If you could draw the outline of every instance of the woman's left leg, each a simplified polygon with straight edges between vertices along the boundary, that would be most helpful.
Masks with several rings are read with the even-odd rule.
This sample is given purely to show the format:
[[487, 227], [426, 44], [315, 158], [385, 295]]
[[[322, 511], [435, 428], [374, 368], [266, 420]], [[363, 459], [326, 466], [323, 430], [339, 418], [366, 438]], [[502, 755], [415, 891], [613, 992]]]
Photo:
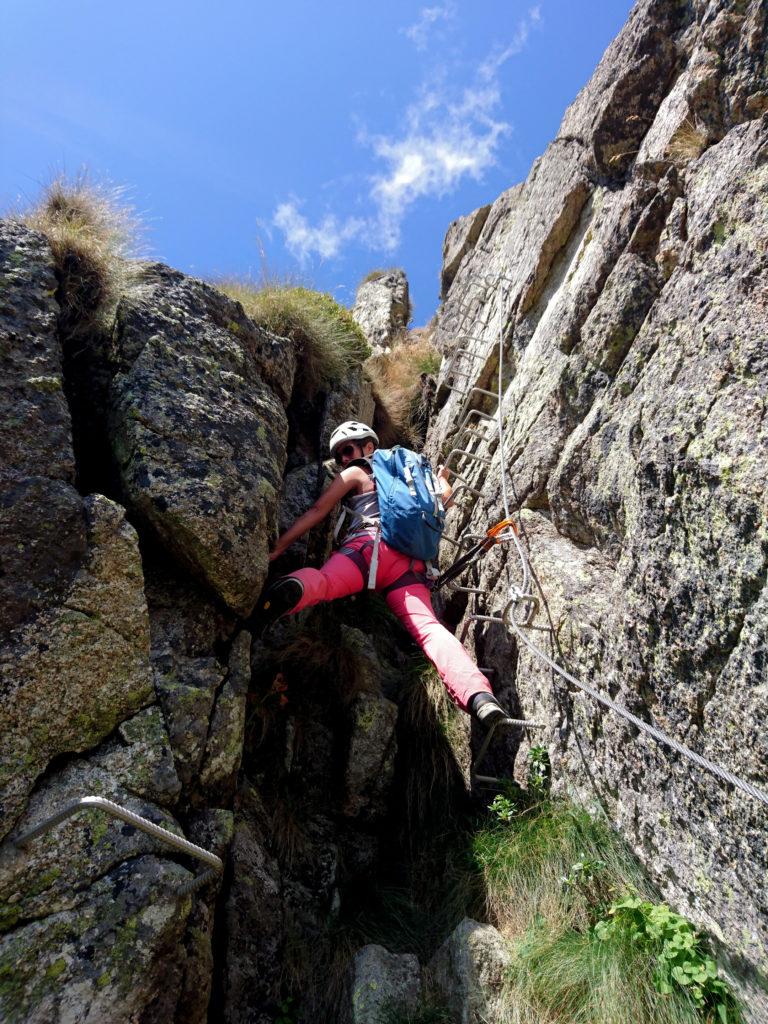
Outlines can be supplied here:
[[458, 639], [438, 621], [433, 610], [429, 591], [425, 584], [415, 583], [397, 588], [387, 593], [386, 600], [389, 607], [398, 617], [429, 659], [435, 666], [451, 698], [462, 710], [467, 711], [470, 698], [478, 693], [494, 694], [489, 683]]

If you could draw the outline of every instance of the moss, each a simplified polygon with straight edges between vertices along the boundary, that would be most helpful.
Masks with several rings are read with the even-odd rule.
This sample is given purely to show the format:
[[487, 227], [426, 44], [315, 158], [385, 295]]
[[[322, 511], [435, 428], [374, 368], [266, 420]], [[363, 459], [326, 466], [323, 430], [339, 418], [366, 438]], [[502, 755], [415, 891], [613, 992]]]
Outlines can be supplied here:
[[359, 729], [366, 733], [370, 731], [374, 725], [377, 717], [375, 708], [372, 706], [368, 706], [359, 711], [356, 717], [356, 724]]
[[15, 927], [20, 917], [20, 907], [16, 904], [10, 904], [4, 903], [0, 905], [0, 932], [7, 931]]
[[726, 232], [724, 222], [717, 220], [713, 226], [712, 231], [713, 239], [715, 245], [721, 245], [725, 242]]
[[60, 868], [54, 867], [40, 875], [27, 890], [28, 896], [34, 896], [38, 895], [51, 887], [56, 880], [62, 873]]
[[45, 974], [46, 978], [53, 980], [59, 977], [67, 969], [67, 963], [65, 959], [61, 958], [57, 960], [46, 969]]

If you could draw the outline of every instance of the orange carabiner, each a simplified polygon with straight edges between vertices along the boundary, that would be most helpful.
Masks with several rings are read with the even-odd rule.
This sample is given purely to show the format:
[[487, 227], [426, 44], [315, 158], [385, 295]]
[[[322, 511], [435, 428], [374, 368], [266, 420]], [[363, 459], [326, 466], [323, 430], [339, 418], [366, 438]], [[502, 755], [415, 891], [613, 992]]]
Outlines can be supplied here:
[[492, 527], [487, 532], [487, 536], [495, 540], [498, 534], [508, 527], [511, 527], [516, 536], [519, 536], [518, 531], [512, 519], [510, 518], [501, 521]]

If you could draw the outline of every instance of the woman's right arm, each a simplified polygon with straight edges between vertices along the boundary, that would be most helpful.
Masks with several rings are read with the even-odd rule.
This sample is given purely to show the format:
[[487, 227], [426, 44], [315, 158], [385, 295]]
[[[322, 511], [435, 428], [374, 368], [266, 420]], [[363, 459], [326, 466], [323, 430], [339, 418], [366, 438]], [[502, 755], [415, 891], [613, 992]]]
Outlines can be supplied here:
[[364, 472], [358, 467], [351, 467], [342, 471], [329, 487], [324, 491], [310, 509], [297, 519], [285, 533], [281, 535], [269, 557], [270, 562], [274, 560], [284, 553], [287, 548], [312, 528], [324, 520], [334, 507], [352, 490], [360, 483], [359, 475]]

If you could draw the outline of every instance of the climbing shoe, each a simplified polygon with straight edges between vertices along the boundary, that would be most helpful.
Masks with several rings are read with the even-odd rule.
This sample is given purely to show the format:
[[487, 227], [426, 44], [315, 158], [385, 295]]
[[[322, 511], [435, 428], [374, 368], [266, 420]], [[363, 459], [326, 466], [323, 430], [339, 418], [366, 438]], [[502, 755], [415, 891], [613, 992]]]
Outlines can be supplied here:
[[485, 692], [481, 692], [474, 695], [469, 701], [469, 709], [473, 716], [486, 728], [490, 727], [509, 717], [493, 695]]
[[263, 630], [267, 629], [282, 616], [288, 613], [297, 605], [304, 593], [304, 587], [300, 580], [291, 576], [287, 576], [278, 579], [268, 587], [261, 599], [258, 608], [260, 622]]

